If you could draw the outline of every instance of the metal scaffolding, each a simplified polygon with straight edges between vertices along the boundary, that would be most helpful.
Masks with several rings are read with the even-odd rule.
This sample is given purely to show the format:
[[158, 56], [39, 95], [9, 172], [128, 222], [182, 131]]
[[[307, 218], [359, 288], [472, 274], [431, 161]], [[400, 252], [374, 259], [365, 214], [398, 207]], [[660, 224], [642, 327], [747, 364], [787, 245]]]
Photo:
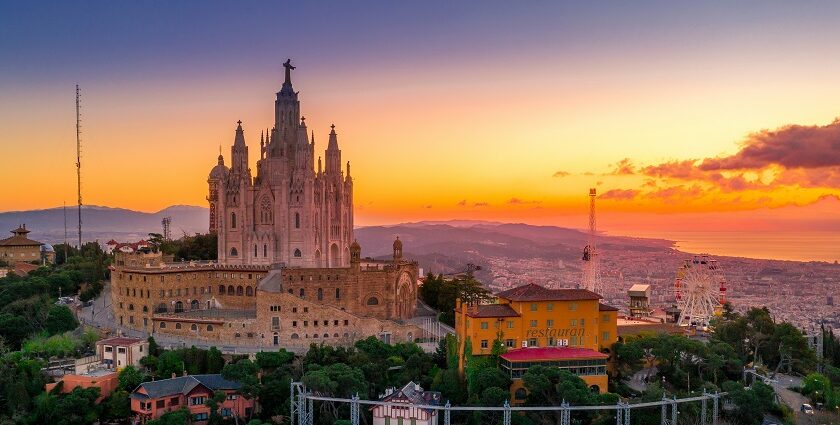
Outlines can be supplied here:
[[[637, 408], [649, 408], [661, 406], [661, 425], [676, 425], [678, 418], [678, 407], [680, 403], [700, 402], [701, 406], [699, 421], [701, 425], [718, 425], [719, 407], [720, 398], [727, 393], [709, 393], [704, 391], [702, 395], [679, 399], [663, 397], [661, 401], [644, 402], [631, 404], [623, 400], [614, 405], [572, 406], [564, 400], [559, 406], [511, 406], [507, 400], [503, 406], [452, 406], [448, 400], [445, 405], [425, 405], [413, 407], [433, 412], [433, 424], [440, 424], [438, 417], [443, 411], [443, 425], [451, 425], [451, 414], [452, 410], [474, 412], [501, 412], [503, 425], [511, 425], [513, 412], [560, 412], [560, 425], [571, 425], [571, 411], [604, 411], [615, 410], [616, 425], [630, 425], [631, 410]], [[291, 425], [314, 425], [314, 414], [313, 401], [347, 403], [350, 407], [350, 420], [352, 425], [359, 425], [361, 421], [361, 405], [378, 406], [405, 407], [404, 403], [363, 400], [357, 394], [348, 399], [315, 395], [300, 382], [292, 382], [290, 388], [292, 393], [291, 402]], [[708, 400], [712, 400], [711, 421], [708, 416]]]

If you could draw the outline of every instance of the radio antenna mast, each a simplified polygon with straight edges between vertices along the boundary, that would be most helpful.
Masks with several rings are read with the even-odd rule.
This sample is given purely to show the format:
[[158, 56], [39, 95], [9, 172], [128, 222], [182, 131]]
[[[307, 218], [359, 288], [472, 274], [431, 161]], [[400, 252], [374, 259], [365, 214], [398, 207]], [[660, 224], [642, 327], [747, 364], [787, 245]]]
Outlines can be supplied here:
[[65, 263], [67, 261], [68, 245], [67, 221], [66, 202], [66, 200], [63, 204], [64, 226], [64, 259]]
[[589, 216], [589, 231], [587, 237], [587, 243], [583, 253], [583, 288], [600, 294], [603, 290], [601, 279], [599, 253], [596, 246], [597, 231], [595, 207], [596, 192], [596, 188], [591, 188], [589, 194], [590, 201]]
[[82, 205], [81, 182], [81, 128], [80, 105], [80, 88], [78, 84], [76, 84], [76, 96], [75, 100], [76, 116], [76, 125], [77, 159], [76, 165], [77, 171], [77, 186], [78, 208], [78, 242], [79, 252], [81, 255], [82, 245]]

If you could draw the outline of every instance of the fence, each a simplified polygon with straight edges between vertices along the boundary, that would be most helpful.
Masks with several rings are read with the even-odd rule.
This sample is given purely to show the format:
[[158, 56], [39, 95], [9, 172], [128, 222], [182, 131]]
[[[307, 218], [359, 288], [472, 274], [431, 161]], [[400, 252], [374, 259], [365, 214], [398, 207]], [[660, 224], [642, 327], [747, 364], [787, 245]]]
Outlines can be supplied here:
[[[631, 409], [661, 407], [661, 425], [676, 425], [679, 413], [678, 404], [700, 401], [700, 425], [718, 425], [721, 398], [727, 393], [708, 393], [704, 392], [701, 396], [681, 398], [664, 398], [659, 401], [636, 403], [631, 404], [620, 401], [615, 405], [573, 406], [564, 401], [560, 406], [511, 406], [506, 400], [504, 406], [451, 406], [449, 402], [444, 405], [412, 405], [413, 408], [431, 410], [442, 414], [443, 425], [451, 425], [451, 412], [456, 411], [501, 411], [503, 425], [510, 425], [512, 412], [561, 412], [559, 425], [570, 425], [571, 411], [592, 411], [615, 410], [616, 425], [630, 425]], [[350, 399], [320, 396], [312, 393], [300, 382], [291, 382], [291, 425], [314, 425], [315, 413], [313, 401], [348, 403], [350, 407], [350, 420], [352, 425], [360, 425], [360, 405], [406, 408], [405, 403], [363, 400], [356, 396]], [[435, 414], [432, 424], [439, 424], [441, 415]], [[712, 405], [710, 413], [708, 406], [710, 400]]]

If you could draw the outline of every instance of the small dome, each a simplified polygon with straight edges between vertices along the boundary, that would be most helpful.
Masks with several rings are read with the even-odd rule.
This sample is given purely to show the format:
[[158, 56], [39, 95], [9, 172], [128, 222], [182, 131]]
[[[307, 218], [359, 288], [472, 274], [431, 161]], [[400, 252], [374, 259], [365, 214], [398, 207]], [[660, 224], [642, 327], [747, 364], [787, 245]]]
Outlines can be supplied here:
[[42, 253], [45, 252], [55, 252], [54, 247], [49, 244], [43, 243], [45, 244], [41, 245], [40, 250]]
[[396, 250], [401, 250], [402, 248], [402, 243], [399, 238], [399, 236], [397, 236], [396, 239], [393, 244], [393, 249]]
[[360, 245], [357, 240], [354, 240], [350, 247], [351, 250], [359, 250], [361, 249]]
[[222, 155], [219, 155], [218, 159], [218, 163], [211, 171], [209, 175], [208, 179], [213, 180], [221, 180], [227, 175], [229, 170], [224, 164], [224, 160]]

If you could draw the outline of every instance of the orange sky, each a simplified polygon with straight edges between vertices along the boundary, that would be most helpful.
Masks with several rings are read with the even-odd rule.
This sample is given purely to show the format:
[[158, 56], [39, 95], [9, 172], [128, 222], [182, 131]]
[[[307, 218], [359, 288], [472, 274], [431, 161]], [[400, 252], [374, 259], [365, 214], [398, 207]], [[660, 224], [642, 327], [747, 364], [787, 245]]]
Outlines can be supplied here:
[[[237, 119], [241, 119], [255, 163], [261, 129], [272, 126], [273, 97], [282, 82], [280, 63], [289, 55], [298, 68], [292, 76], [309, 128], [316, 131], [316, 150], [322, 155], [330, 123], [335, 123], [344, 160], [350, 160], [355, 183], [357, 225], [439, 219], [468, 218], [584, 226], [589, 186], [606, 195], [598, 202], [601, 214], [637, 214], [634, 222], [656, 223], [660, 214], [705, 213], [766, 209], [796, 217], [796, 210], [779, 206], [811, 204], [824, 195], [840, 195], [838, 163], [779, 166], [779, 160], [716, 172], [697, 168], [707, 159], [734, 157], [753, 142], [787, 147], [785, 137], [759, 142], [749, 134], [796, 124], [811, 127], [829, 153], [835, 136], [830, 125], [840, 113], [840, 59], [817, 53], [831, 28], [815, 24], [814, 34], [799, 34], [786, 27], [763, 38], [749, 32], [768, 23], [759, 20], [738, 26], [733, 19], [720, 24], [728, 36], [713, 37], [674, 27], [667, 41], [646, 32], [620, 46], [599, 39], [572, 43], [560, 34], [534, 34], [529, 47], [481, 44], [480, 37], [453, 33], [454, 47], [436, 54], [416, 40], [368, 51], [363, 45], [343, 46], [362, 55], [317, 52], [302, 38], [271, 55], [243, 50], [242, 55], [206, 55], [158, 62], [111, 70], [107, 61], [124, 62], [132, 50], [110, 50], [93, 70], [72, 63], [68, 75], [27, 76], [23, 64], [14, 76], [0, 77], [0, 115], [2, 153], [0, 211], [43, 208], [75, 204], [74, 81], [81, 82], [83, 94], [83, 202], [152, 212], [174, 204], [206, 205], [206, 178], [221, 145], [227, 159]], [[646, 168], [693, 159], [691, 178], [652, 174]], [[615, 174], [617, 164], [624, 159], [631, 169]], [[192, 40], [210, 51], [212, 40]]]

